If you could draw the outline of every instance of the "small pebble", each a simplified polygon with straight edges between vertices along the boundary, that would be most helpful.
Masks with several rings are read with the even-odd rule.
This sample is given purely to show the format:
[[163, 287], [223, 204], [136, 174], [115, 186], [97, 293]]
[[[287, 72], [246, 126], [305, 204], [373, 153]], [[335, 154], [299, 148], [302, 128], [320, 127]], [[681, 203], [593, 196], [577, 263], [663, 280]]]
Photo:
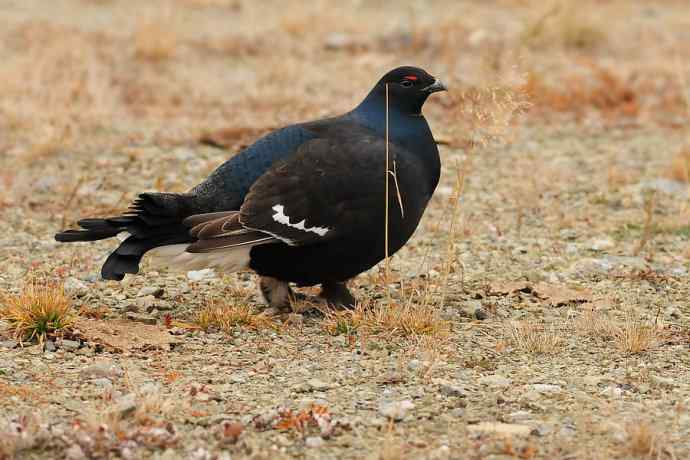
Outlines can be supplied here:
[[103, 378], [108, 378], [119, 377], [123, 375], [122, 369], [116, 364], [112, 362], [108, 361], [102, 361], [93, 364], [81, 370], [81, 374], [86, 377]]
[[656, 375], [651, 375], [650, 380], [654, 383], [660, 386], [673, 387], [677, 385], [677, 383], [675, 379], [668, 377], [664, 377]]
[[212, 279], [217, 277], [213, 269], [204, 269], [196, 271], [189, 271], [187, 274], [187, 278], [191, 281], [199, 282], [200, 281]]
[[81, 460], [87, 458], [85, 454], [80, 446], [76, 444], [72, 444], [65, 452], [65, 455], [68, 460]]
[[142, 297], [151, 296], [155, 298], [161, 298], [164, 293], [164, 289], [160, 287], [156, 286], [145, 286], [139, 290], [137, 296]]
[[441, 393], [447, 396], [464, 397], [468, 395], [465, 390], [462, 386], [443, 380], [437, 380], [433, 383], [438, 383]]
[[96, 386], [106, 388], [111, 388], [112, 386], [112, 382], [110, 379], [106, 378], [98, 378], [91, 380], [92, 381], [90, 382]]
[[313, 436], [309, 436], [311, 437], [307, 437], [305, 441], [305, 445], [310, 448], [318, 448], [323, 446], [324, 442], [322, 438], [321, 437]]
[[497, 374], [492, 375], [488, 375], [480, 378], [479, 382], [486, 385], [496, 387], [507, 387], [511, 385], [512, 381], [504, 376]]
[[132, 312], [128, 312], [125, 317], [129, 320], [142, 323], [144, 324], [153, 325], [157, 324], [157, 319], [146, 315], [134, 313]]
[[408, 364], [407, 366], [410, 371], [416, 371], [421, 368], [422, 364], [420, 360], [416, 359], [412, 359]]
[[535, 384], [530, 387], [536, 392], [544, 394], [556, 394], [561, 392], [561, 388], [559, 385], [549, 384]]
[[80, 342], [71, 340], [62, 340], [60, 344], [60, 347], [66, 350], [73, 351], [79, 349], [80, 345]]
[[125, 417], [129, 415], [134, 412], [138, 408], [135, 394], [130, 393], [118, 398], [115, 402], [115, 412], [121, 417]]
[[309, 388], [315, 391], [322, 391], [326, 390], [330, 388], [329, 384], [318, 379], [311, 379], [306, 382], [306, 383]]
[[399, 421], [404, 419], [406, 415], [409, 410], [414, 408], [416, 406], [409, 400], [401, 400], [403, 401], [383, 402], [379, 405], [379, 412], [382, 416], [386, 417], [395, 421]]
[[4, 348], [13, 349], [17, 347], [19, 343], [13, 340], [7, 340], [5, 341], [0, 341], [0, 348]]

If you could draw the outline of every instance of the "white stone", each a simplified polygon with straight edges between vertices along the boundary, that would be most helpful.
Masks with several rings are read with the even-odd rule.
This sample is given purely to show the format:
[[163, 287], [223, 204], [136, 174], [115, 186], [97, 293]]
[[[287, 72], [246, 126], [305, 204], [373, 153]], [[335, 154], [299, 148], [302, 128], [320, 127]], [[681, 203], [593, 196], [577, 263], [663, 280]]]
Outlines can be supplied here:
[[305, 441], [305, 445], [310, 448], [318, 448], [323, 446], [324, 442], [322, 438], [317, 436], [309, 436], [311, 437], [307, 437]]
[[600, 239], [595, 239], [590, 242], [590, 249], [597, 251], [605, 251], [613, 248], [615, 245], [614, 241], [609, 238], [598, 238]]
[[407, 414], [407, 412], [416, 406], [409, 400], [401, 400], [403, 401], [383, 402], [379, 405], [379, 413], [385, 417], [397, 421], [403, 420]]
[[561, 392], [561, 388], [559, 385], [549, 384], [535, 384], [530, 387], [535, 391], [539, 393], [546, 394], [556, 394]]
[[468, 425], [467, 427], [470, 432], [481, 433], [496, 433], [510, 436], [514, 435], [521, 436], [528, 436], [532, 431], [529, 426], [516, 424], [510, 424], [495, 422], [483, 422], [475, 425]]
[[488, 375], [480, 378], [479, 383], [494, 387], [508, 387], [513, 381], [499, 374], [494, 374], [492, 375]]
[[199, 281], [211, 279], [216, 278], [215, 270], [206, 268], [208, 269], [196, 270], [192, 270], [187, 272], [187, 278], [191, 281]]

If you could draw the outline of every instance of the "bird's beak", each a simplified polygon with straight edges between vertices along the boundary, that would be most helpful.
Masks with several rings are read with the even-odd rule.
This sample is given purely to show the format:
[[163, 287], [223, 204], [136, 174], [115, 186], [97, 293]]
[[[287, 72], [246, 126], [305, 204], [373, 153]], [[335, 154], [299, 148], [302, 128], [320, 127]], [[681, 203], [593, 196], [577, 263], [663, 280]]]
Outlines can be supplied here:
[[430, 94], [436, 92], [443, 91], [447, 91], [447, 87], [437, 78], [436, 78], [433, 83], [423, 88], [422, 91], [424, 91]]

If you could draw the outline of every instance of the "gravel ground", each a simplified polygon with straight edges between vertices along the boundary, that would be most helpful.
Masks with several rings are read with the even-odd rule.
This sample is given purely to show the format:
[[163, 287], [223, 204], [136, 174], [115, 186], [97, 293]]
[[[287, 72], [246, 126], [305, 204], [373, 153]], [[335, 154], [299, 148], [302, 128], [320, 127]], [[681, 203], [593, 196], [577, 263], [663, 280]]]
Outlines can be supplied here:
[[[359, 22], [367, 10], [342, 13], [343, 34], [315, 43], [298, 39], [310, 22], [298, 15], [261, 17], [248, 3], [181, 0], [174, 6], [196, 8], [188, 21], [172, 20], [173, 39], [145, 24], [133, 34], [174, 40], [153, 50], [130, 42], [126, 6], [119, 1], [56, 1], [75, 14], [53, 17], [34, 3], [9, 2], [0, 18], [21, 32], [0, 49], [9, 64], [0, 112], [10, 115], [0, 123], [12, 136], [0, 141], [0, 239], [0, 291], [15, 296], [29, 278], [60, 280], [80, 313], [73, 331], [40, 343], [17, 344], [6, 321], [0, 320], [0, 459], [92, 458], [221, 459], [237, 458], [528, 459], [690, 458], [690, 187], [673, 166], [688, 143], [687, 116], [673, 109], [658, 77], [651, 89], [634, 87], [639, 112], [603, 107], [596, 97], [572, 108], [566, 95], [549, 104], [543, 90], [528, 115], [500, 126], [502, 142], [469, 143], [483, 129], [455, 110], [453, 94], [429, 102], [427, 114], [441, 144], [444, 177], [413, 240], [391, 260], [392, 274], [386, 287], [381, 266], [354, 280], [353, 291], [379, 311], [386, 306], [389, 287], [393, 302], [421, 312], [431, 304], [437, 331], [333, 327], [333, 318], [311, 311], [278, 317], [270, 324], [203, 330], [196, 324], [199, 311], [215, 301], [262, 310], [251, 273], [220, 276], [210, 271], [178, 274], [152, 270], [118, 283], [99, 280], [98, 271], [112, 243], [58, 245], [51, 236], [81, 216], [103, 215], [123, 209], [137, 192], [155, 189], [181, 191], [196, 183], [235, 150], [269, 128], [346, 109], [378, 63], [388, 63], [399, 24], [377, 31], [375, 22]], [[649, 1], [639, 10], [615, 1], [600, 7], [624, 12], [612, 19], [609, 42], [576, 55], [602, 65], [613, 62], [622, 74], [672, 68], [675, 62], [662, 39], [652, 48], [630, 49], [632, 29], [681, 37], [688, 11], [680, 4], [664, 9]], [[521, 34], [517, 17], [533, 17], [528, 2], [500, 2], [500, 9], [464, 4], [462, 43], [470, 52], [458, 62], [444, 53], [439, 67], [469, 69], [450, 81], [467, 90], [480, 79], [474, 55], [489, 55]], [[74, 64], [64, 72], [85, 70], [87, 94], [106, 72], [118, 97], [106, 88], [60, 113], [61, 96], [74, 89], [56, 77], [54, 87], [43, 82], [63, 58]], [[72, 34], [84, 39], [85, 58], [44, 55], [41, 47], [29, 46], [47, 68], [33, 81], [20, 53], [33, 37], [55, 36], [54, 48]], [[254, 37], [248, 24], [238, 24], [239, 35], [214, 35], [202, 44], [193, 34], [197, 23], [209, 30], [226, 13], [267, 29], [278, 24], [288, 37], [275, 45]], [[572, 71], [567, 51], [541, 48], [529, 55], [531, 65], [558, 80]], [[424, 63], [447, 42], [430, 41], [410, 45], [405, 58]], [[275, 76], [293, 77], [292, 88], [322, 87], [313, 106], [302, 102], [306, 91], [278, 91]], [[420, 14], [420, 37], [435, 20], [457, 40], [441, 9]], [[205, 129], [231, 128], [218, 136], [230, 151], [198, 143]], [[361, 69], [346, 89], [337, 83], [354, 61]], [[452, 219], [458, 177], [464, 178], [456, 219]], [[316, 55], [325, 68], [301, 73]], [[107, 18], [111, 9], [115, 19], [103, 32], [92, 31]], [[218, 68], [246, 70], [221, 79]], [[16, 97], [27, 104], [21, 111], [10, 104]], [[357, 33], [379, 38], [367, 46]], [[334, 24], [327, 2], [320, 10]], [[329, 26], [320, 22], [312, 27], [326, 34]], [[280, 52], [283, 67], [270, 67]], [[227, 109], [216, 103], [227, 94]], [[660, 112], [657, 98], [669, 106]]]
[[[8, 336], [2, 346], [2, 405], [8, 432], [27, 458], [43, 458], [59, 452], [68, 458], [108, 455], [136, 458], [226, 458], [244, 455], [271, 458], [625, 458], [635, 452], [636, 427], [646, 426], [661, 457], [684, 458], [690, 451], [689, 263], [683, 252], [688, 244], [687, 230], [659, 232], [648, 242], [644, 255], [632, 255], [639, 244], [638, 227], [625, 228], [625, 222], [643, 222], [644, 214], [640, 208], [646, 188], [657, 188], [655, 219], [673, 216], [685, 189], [654, 174], [665, 163], [657, 154], [674, 139], [651, 132], [582, 132], [581, 127], [523, 128], [518, 140], [509, 146], [473, 152], [472, 170], [462, 200], [463, 237], [453, 243], [463, 269], [451, 274], [446, 301], [439, 314], [452, 324], [448, 337], [426, 341], [394, 336], [328, 335], [319, 317], [298, 315], [283, 319], [282, 327], [256, 331], [239, 327], [229, 334], [165, 327], [164, 315], [190, 322], [205, 298], [248, 295], [250, 304], [258, 303], [249, 273], [221, 278], [214, 276], [195, 281], [186, 276], [149, 272], [120, 284], [97, 280], [96, 274], [108, 243], [75, 247], [59, 246], [49, 236], [62, 217], [29, 218], [23, 209], [5, 209], [2, 232], [3, 283], [10, 289], [17, 287], [27, 267], [40, 262], [44, 271], [46, 253], [65, 279], [77, 305], [104, 306], [106, 331], [92, 332], [93, 337], [120, 334], [113, 328], [122, 323], [132, 336], [120, 348], [96, 344], [88, 329], [96, 329], [95, 320], [82, 319], [83, 336], [74, 341], [16, 347]], [[424, 262], [430, 266], [429, 277], [439, 276], [448, 231], [433, 224], [440, 220], [455, 175], [451, 161], [465, 153], [444, 148], [445, 179], [414, 242], [392, 261], [396, 274], [413, 279]], [[585, 311], [620, 320], [664, 324], [649, 350], [635, 354], [619, 349], [616, 341], [600, 333], [587, 334]], [[534, 324], [557, 338], [544, 353], [525, 347], [512, 334], [511, 324]], [[625, 155], [630, 170], [640, 171], [635, 182], [607, 190], [605, 169], [611, 151]], [[280, 427], [284, 411], [324, 407], [329, 416], [328, 426]], [[188, 149], [165, 152], [154, 147], [137, 149], [137, 163], [143, 165], [162, 156], [174, 165], [187, 163]], [[513, 191], [517, 175], [533, 181], [528, 191], [535, 206], [522, 210]], [[108, 175], [108, 187], [144, 187], [146, 176]], [[225, 153], [212, 149], [193, 151], [197, 162], [218, 161]], [[371, 288], [365, 273], [354, 287], [363, 296]], [[555, 177], [545, 172], [557, 167], [573, 176]]]

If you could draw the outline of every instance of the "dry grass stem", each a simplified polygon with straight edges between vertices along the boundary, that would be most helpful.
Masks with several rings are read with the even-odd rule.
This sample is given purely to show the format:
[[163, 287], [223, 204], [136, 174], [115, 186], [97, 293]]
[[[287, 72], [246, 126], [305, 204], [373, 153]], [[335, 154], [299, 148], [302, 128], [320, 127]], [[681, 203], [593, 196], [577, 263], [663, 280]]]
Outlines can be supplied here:
[[655, 192], [651, 192], [645, 196], [644, 207], [645, 219], [641, 238], [637, 246], [634, 251], [634, 255], [639, 255], [653, 236], [654, 225], [653, 222], [656, 198]]

